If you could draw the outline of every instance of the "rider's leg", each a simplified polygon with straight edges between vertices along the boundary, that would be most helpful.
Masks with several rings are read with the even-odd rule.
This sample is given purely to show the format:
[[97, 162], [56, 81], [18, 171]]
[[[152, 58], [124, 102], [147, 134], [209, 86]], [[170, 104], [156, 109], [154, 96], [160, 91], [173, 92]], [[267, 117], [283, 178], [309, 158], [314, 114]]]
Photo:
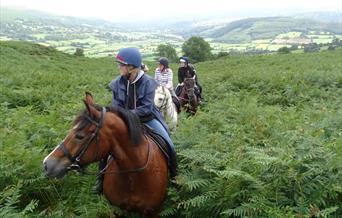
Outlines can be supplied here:
[[198, 99], [198, 103], [201, 104], [202, 102], [202, 98], [201, 94], [200, 87], [199, 88], [196, 84], [195, 89], [195, 93]]
[[175, 89], [169, 89], [171, 96], [174, 97], [178, 98], [174, 90]]
[[175, 89], [175, 93], [177, 97], [181, 94], [181, 92], [183, 85], [179, 84], [178, 84]]
[[177, 113], [180, 113], [181, 112], [181, 108], [180, 101], [174, 90], [175, 89], [169, 89], [172, 99], [172, 100], [176, 107]]

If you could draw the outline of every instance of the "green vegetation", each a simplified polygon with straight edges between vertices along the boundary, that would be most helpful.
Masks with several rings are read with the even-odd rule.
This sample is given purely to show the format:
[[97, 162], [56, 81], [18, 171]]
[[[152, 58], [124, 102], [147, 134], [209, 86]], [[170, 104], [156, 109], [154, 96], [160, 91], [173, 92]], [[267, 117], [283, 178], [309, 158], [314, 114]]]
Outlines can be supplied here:
[[279, 49], [278, 48], [278, 53], [282, 54], [286, 54], [290, 53], [290, 49], [289, 48], [285, 46], [286, 47], [283, 47]]
[[[180, 186], [178, 190], [170, 188], [163, 212], [163, 217], [309, 217], [342, 217], [342, 98], [342, 49], [338, 50], [295, 54], [239, 56], [230, 55], [217, 60], [197, 63], [196, 68], [204, 91], [205, 103], [193, 118], [181, 113], [178, 129], [173, 135], [180, 163]], [[85, 91], [91, 91], [99, 104], [110, 105], [111, 93], [106, 88], [111, 79], [117, 75], [117, 69], [112, 58], [93, 59], [65, 54], [50, 48], [24, 42], [0, 42], [0, 217], [113, 217], [112, 212], [123, 214], [117, 207], [111, 207], [103, 197], [92, 194], [90, 190], [96, 177], [79, 175], [73, 172], [61, 180], [48, 180], [42, 174], [41, 166], [43, 157], [63, 139], [78, 111], [84, 108], [82, 101]], [[88, 171], [96, 171], [97, 166], [93, 164]], [[155, 63], [149, 63], [152, 70]], [[175, 70], [177, 65], [170, 65]]]
[[178, 60], [178, 56], [176, 51], [174, 47], [170, 45], [166, 44], [167, 45], [162, 44], [157, 46], [156, 56], [159, 58], [160, 57], [164, 57], [168, 58], [169, 61], [173, 62], [177, 62]]
[[[330, 33], [341, 35], [342, 31], [340, 28], [337, 28], [338, 24], [336, 23], [322, 23], [317, 21], [306, 19], [301, 19], [290, 17], [271, 17], [267, 18], [250, 18], [234, 21], [219, 29], [215, 29], [207, 35], [207, 37], [214, 38], [219, 41], [229, 43], [245, 43], [250, 42], [254, 40], [274, 38], [280, 35], [281, 36], [285, 33], [290, 36], [303, 36], [307, 34], [319, 32], [319, 33], [323, 32], [323, 34]], [[298, 32], [303, 33], [298, 35]]]
[[74, 54], [76, 56], [80, 56], [84, 57], [84, 53], [83, 49], [79, 48], [76, 48], [76, 50]]
[[192, 63], [201, 62], [208, 60], [213, 56], [211, 52], [212, 48], [211, 48], [209, 43], [207, 42], [202, 38], [193, 36], [183, 43], [182, 48], [184, 55], [189, 57]]

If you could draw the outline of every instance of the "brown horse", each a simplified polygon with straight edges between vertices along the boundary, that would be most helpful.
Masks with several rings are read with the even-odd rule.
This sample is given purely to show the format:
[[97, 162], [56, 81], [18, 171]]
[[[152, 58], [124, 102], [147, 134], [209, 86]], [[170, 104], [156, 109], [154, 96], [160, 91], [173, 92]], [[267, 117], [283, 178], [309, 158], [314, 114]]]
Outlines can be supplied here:
[[186, 108], [186, 111], [192, 114], [195, 114], [197, 111], [198, 105], [198, 101], [197, 97], [195, 93], [195, 79], [193, 78], [185, 78], [183, 82], [183, 86], [181, 87], [181, 91], [179, 95], [178, 96], [181, 105]]
[[168, 171], [166, 159], [163, 154], [153, 140], [143, 133], [139, 119], [136, 115], [129, 111], [117, 107], [105, 108], [94, 105], [93, 99], [90, 93], [86, 93], [86, 97], [84, 101], [87, 109], [74, 120], [74, 126], [69, 132], [61, 144], [56, 147], [43, 161], [43, 165], [46, 174], [50, 177], [60, 178], [64, 176], [70, 167], [76, 166], [82, 168], [88, 164], [98, 161], [109, 156], [113, 157], [102, 172], [104, 174], [103, 191], [105, 196], [111, 203], [125, 210], [137, 212], [148, 217], [158, 217], [161, 207], [166, 195]]

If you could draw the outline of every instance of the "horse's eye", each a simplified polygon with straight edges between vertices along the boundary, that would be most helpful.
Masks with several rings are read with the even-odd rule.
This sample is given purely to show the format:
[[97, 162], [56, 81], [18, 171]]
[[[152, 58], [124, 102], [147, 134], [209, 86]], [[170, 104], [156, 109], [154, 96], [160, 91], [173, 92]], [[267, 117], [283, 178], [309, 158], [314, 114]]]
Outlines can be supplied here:
[[84, 135], [80, 133], [77, 133], [75, 137], [80, 140], [82, 140], [84, 137]]

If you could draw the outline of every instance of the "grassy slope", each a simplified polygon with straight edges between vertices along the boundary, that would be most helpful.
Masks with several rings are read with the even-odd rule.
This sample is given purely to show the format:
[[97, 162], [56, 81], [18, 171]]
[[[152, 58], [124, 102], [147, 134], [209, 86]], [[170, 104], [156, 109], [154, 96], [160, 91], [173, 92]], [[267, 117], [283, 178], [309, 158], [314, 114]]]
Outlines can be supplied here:
[[[257, 214], [270, 217], [289, 217], [300, 214], [305, 215], [326, 209], [335, 210], [342, 197], [341, 177], [342, 83], [341, 63], [342, 51], [264, 56], [234, 56], [196, 65], [203, 86], [206, 103], [195, 117], [188, 118], [182, 113], [177, 131], [173, 135], [181, 163], [181, 189], [177, 192], [171, 189], [166, 204], [164, 214], [176, 213], [178, 217], [191, 217], [226, 216], [231, 213], [240, 216]], [[112, 58], [94, 59], [75, 57], [41, 46], [18, 42], [0, 42], [0, 118], [1, 122], [0, 131], [0, 206], [0, 215], [7, 216], [33, 215], [61, 217], [76, 215], [87, 217], [106, 216], [112, 211], [104, 199], [89, 193], [94, 177], [80, 177], [74, 173], [60, 181], [46, 180], [41, 174], [41, 160], [65, 135], [75, 114], [84, 107], [81, 101], [84, 91], [92, 91], [96, 101], [106, 105], [110, 103], [111, 94], [105, 87], [117, 73]]]
[[[191, 22], [182, 23], [182, 25], [176, 23], [168, 26], [175, 34], [183, 36], [187, 38], [191, 35], [195, 35], [212, 38], [215, 40], [227, 43], [236, 43], [240, 44], [250, 42], [259, 39], [272, 39], [279, 34], [294, 31], [304, 32], [311, 31], [325, 31], [341, 35], [341, 29], [334, 18], [334, 22], [326, 23], [308, 19], [308, 17], [266, 17], [262, 18], [250, 18], [234, 21], [225, 25], [224, 27], [216, 26], [201, 26], [191, 27]], [[41, 33], [39, 29], [43, 27], [48, 28], [52, 26], [58, 27], [56, 31], [51, 35], [58, 35], [60, 30], [66, 27], [80, 42], [84, 35], [84, 31], [79, 35], [80, 27], [84, 24], [90, 25], [93, 29], [99, 29], [103, 32], [112, 32], [114, 31], [124, 33], [130, 27], [125, 24], [120, 25], [102, 21], [90, 20], [59, 16], [41, 12], [23, 10], [19, 9], [1, 8], [0, 18], [0, 25], [7, 23], [13, 23], [17, 17], [31, 22], [24, 23], [35, 30], [31, 32], [21, 28], [20, 24], [11, 28], [16, 28], [14, 32], [22, 31], [23, 34], [26, 34], [26, 37]], [[98, 33], [89, 29], [86, 35], [97, 37]], [[7, 32], [3, 35], [10, 37], [19, 37]], [[61, 40], [52, 40], [57, 43]], [[150, 28], [146, 32], [151, 33]], [[13, 31], [10, 27], [8, 31]], [[178, 27], [182, 26], [181, 31]], [[160, 38], [161, 42], [164, 39]], [[109, 37], [107, 40], [111, 40]], [[3, 27], [3, 29], [8, 29]], [[135, 29], [140, 29], [136, 27]]]
[[212, 32], [209, 36], [214, 38], [218, 40], [230, 43], [238, 43], [249, 42], [253, 40], [274, 38], [279, 34], [294, 31], [301, 32], [305, 33], [309, 31], [325, 31], [337, 34], [342, 34], [340, 29], [336, 28], [339, 24], [329, 23], [323, 23], [307, 19], [303, 19], [287, 17], [273, 17], [269, 18], [250, 18], [236, 21], [232, 22], [225, 26]]

